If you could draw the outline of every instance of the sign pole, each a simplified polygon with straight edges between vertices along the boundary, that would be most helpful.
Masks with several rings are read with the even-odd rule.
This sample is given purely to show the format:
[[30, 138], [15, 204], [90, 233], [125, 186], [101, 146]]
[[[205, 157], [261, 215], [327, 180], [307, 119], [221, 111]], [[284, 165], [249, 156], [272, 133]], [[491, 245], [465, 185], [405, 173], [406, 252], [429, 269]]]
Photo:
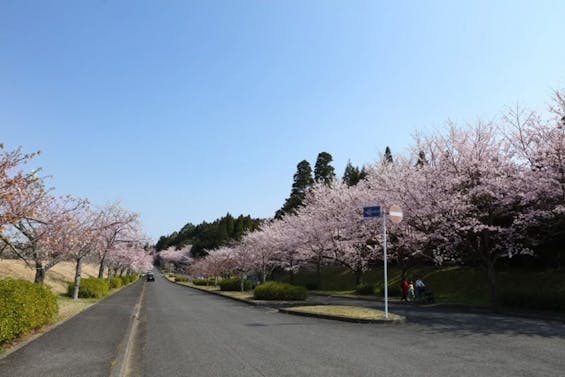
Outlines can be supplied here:
[[383, 245], [384, 263], [384, 294], [385, 314], [385, 318], [388, 319], [388, 290], [387, 267], [387, 239], [386, 216], [386, 210], [384, 210], [383, 213], [383, 229], [384, 241]]

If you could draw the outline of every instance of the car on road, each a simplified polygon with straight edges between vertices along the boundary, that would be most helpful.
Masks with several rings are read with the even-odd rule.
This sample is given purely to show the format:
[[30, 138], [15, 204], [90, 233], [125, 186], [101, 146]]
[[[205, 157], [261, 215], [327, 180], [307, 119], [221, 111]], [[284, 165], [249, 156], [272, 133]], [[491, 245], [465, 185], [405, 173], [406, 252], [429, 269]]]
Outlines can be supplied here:
[[148, 272], [146, 276], [146, 281], [155, 281], [154, 274], [152, 272]]

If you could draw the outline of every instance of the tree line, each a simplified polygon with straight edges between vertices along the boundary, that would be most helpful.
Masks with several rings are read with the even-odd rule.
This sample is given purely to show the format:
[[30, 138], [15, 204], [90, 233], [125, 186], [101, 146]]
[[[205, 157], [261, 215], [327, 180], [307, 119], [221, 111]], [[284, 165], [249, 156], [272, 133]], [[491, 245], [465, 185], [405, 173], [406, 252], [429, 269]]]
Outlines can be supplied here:
[[[408, 153], [394, 156], [388, 148], [380, 159], [363, 167], [364, 177], [355, 183], [336, 179], [332, 169], [321, 169], [312, 179], [310, 165], [303, 160], [298, 166], [290, 196], [274, 219], [262, 223], [258, 231], [246, 234], [240, 242], [208, 251], [208, 255], [193, 262], [189, 270], [195, 275], [213, 276], [228, 273], [244, 275], [257, 272], [265, 278], [274, 268], [285, 269], [291, 274], [304, 267], [337, 264], [353, 270], [358, 281], [371, 264], [382, 260], [383, 248], [382, 220], [367, 220], [362, 217], [362, 207], [369, 205], [380, 205], [384, 213], [395, 203], [405, 211], [402, 223], [389, 225], [388, 259], [399, 265], [404, 273], [415, 264], [472, 264], [483, 268], [488, 278], [491, 299], [495, 304], [497, 297], [497, 267], [524, 256], [541, 265], [560, 268], [565, 253], [562, 246], [565, 240], [565, 92], [556, 90], [548, 113], [542, 114], [520, 108], [510, 109], [502, 118], [488, 122], [480, 121], [462, 126], [449, 122], [444, 129], [429, 135], [416, 135]], [[330, 160], [325, 155], [317, 166], [327, 166]]]
[[107, 271], [108, 275], [144, 271], [151, 268], [153, 259], [149, 245], [149, 239], [142, 231], [139, 215], [126, 209], [118, 203], [95, 207], [86, 199], [69, 195], [56, 197], [46, 186], [45, 180], [39, 176], [39, 171], [25, 169], [27, 163], [39, 153], [23, 153], [20, 148], [7, 152], [0, 143], [0, 258], [16, 258], [22, 260], [28, 268], [35, 272], [34, 281], [39, 284], [43, 282], [48, 271], [62, 261], [71, 261], [75, 263], [73, 298], [77, 299], [80, 286], [82, 264], [86, 261], [99, 263], [99, 278]]
[[226, 215], [209, 223], [205, 221], [197, 225], [195, 225], [189, 222], [179, 230], [165, 236], [161, 236], [155, 246], [157, 252], [168, 249], [173, 249], [180, 250], [190, 245], [190, 252], [193, 257], [201, 257], [206, 255], [208, 250], [214, 249], [241, 240], [244, 234], [254, 231], [259, 228], [262, 220], [249, 216], [240, 215], [234, 218], [229, 212]]

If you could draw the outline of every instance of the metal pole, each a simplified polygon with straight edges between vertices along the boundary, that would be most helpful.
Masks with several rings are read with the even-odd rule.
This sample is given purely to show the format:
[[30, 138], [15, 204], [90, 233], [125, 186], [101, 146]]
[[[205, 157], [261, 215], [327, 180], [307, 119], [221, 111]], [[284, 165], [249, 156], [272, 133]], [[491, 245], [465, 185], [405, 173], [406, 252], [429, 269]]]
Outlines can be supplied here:
[[388, 319], [388, 290], [387, 267], [387, 239], [386, 216], [386, 209], [385, 211], [383, 207], [383, 224], [384, 244], [383, 248], [384, 258], [384, 289], [385, 311], [385, 318]]

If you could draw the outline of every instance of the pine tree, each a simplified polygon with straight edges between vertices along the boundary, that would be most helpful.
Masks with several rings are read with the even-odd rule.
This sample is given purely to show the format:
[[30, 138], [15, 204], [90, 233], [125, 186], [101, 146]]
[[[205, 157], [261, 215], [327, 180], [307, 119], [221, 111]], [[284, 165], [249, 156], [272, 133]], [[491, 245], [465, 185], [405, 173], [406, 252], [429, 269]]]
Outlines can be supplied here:
[[293, 183], [291, 193], [289, 198], [287, 198], [282, 208], [275, 213], [275, 218], [281, 218], [288, 213], [294, 213], [297, 208], [301, 205], [306, 193], [307, 189], [314, 183], [314, 179], [312, 177], [312, 170], [308, 161], [304, 160], [297, 165], [297, 171], [293, 177]]
[[342, 181], [350, 187], [355, 185], [359, 182], [359, 178], [360, 172], [358, 168], [353, 166], [350, 161], [348, 161], [343, 176]]
[[388, 164], [389, 163], [393, 163], [393, 157], [390, 148], [387, 146], [385, 150], [384, 158], [384, 162]]
[[314, 180], [317, 182], [322, 182], [328, 186], [335, 178], [335, 170], [331, 163], [333, 159], [330, 153], [324, 152], [320, 152], [317, 157], [317, 158], [314, 170]]

